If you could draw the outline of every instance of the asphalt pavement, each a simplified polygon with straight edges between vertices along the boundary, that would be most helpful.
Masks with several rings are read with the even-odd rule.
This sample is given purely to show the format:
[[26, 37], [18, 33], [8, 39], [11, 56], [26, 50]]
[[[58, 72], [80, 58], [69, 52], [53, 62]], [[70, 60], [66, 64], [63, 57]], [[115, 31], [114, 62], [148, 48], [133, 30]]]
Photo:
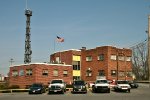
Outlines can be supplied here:
[[131, 89], [131, 93], [120, 92], [116, 92], [112, 89], [110, 93], [93, 93], [90, 91], [89, 90], [87, 94], [73, 94], [69, 91], [68, 91], [64, 94], [54, 94], [48, 95], [47, 93], [41, 94], [39, 94], [35, 95], [37, 94], [30, 95], [27, 93], [26, 92], [22, 93], [0, 93], [0, 100], [150, 100], [150, 89], [148, 84], [148, 86], [146, 85], [140, 85], [140, 87], [136, 89]]

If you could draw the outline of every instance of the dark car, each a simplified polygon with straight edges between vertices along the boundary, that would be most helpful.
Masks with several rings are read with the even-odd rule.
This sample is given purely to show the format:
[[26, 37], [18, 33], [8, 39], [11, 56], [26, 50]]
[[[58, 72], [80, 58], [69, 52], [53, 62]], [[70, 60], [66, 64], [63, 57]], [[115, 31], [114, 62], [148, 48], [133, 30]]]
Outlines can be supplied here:
[[73, 88], [72, 93], [87, 93], [86, 83], [82, 80], [75, 80], [77, 81], [73, 81]]
[[28, 93], [31, 94], [40, 94], [45, 93], [45, 86], [44, 88], [43, 84], [39, 83], [34, 83], [34, 85], [33, 83], [29, 89]]
[[129, 84], [131, 88], [138, 88], [140, 86], [134, 81], [129, 81]]

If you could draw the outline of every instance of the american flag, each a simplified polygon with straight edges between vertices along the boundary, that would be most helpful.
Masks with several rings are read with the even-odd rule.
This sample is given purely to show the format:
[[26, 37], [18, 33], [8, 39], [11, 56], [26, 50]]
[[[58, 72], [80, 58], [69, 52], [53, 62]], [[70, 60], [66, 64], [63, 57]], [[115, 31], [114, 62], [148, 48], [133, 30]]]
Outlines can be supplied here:
[[64, 38], [62, 38], [58, 36], [57, 37], [56, 41], [59, 42], [64, 42]]

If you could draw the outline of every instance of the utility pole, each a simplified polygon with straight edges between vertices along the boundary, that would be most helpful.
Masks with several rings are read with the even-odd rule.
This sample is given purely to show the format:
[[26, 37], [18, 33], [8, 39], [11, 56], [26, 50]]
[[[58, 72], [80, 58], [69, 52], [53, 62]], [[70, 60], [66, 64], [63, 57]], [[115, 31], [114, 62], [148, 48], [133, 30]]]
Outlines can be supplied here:
[[117, 72], [116, 70], [117, 79], [118, 81], [119, 77], [119, 62], [118, 57], [119, 55], [117, 47], [116, 49], [116, 59], [117, 63], [116, 61], [117, 65], [117, 70], [116, 68]]
[[149, 89], [150, 87], [150, 14], [148, 17], [148, 63], [149, 75]]

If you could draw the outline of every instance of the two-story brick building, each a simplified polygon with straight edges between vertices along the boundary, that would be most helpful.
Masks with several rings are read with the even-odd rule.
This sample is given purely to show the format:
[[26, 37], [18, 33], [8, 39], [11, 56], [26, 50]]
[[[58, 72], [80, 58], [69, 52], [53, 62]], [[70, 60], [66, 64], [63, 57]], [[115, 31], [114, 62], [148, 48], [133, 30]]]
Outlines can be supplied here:
[[[73, 75], [74, 79], [82, 79], [88, 82], [94, 81], [98, 78], [102, 77], [106, 77], [106, 78], [111, 80], [116, 79], [114, 80], [121, 79], [125, 79], [132, 80], [132, 64], [131, 60], [132, 52], [130, 49], [127, 49], [123, 48], [123, 49], [110, 46], [101, 46], [103, 47], [98, 47], [91, 49], [86, 49], [86, 47], [85, 47], [80, 50], [70, 50], [58, 52], [55, 53], [50, 56], [50, 60], [53, 62], [60, 62], [60, 61], [67, 64], [72, 64], [73, 66]], [[75, 65], [79, 66], [80, 72], [78, 69], [78, 77], [80, 74], [80, 78], [75, 78], [75, 76], [77, 77], [75, 73], [76, 73]], [[78, 63], [73, 62], [77, 60], [73, 58], [77, 58], [77, 57], [80, 59]]]
[[64, 81], [68, 84], [70, 84], [72, 81], [73, 76], [72, 75], [72, 65], [56, 64], [37, 63], [32, 63], [34, 64], [26, 64], [14, 66], [10, 67], [9, 76], [9, 84], [10, 86], [14, 85], [18, 85], [21, 88], [25, 88], [29, 86], [34, 83], [43, 83], [44, 85], [48, 85], [48, 81], [49, 82], [53, 79], [64, 79]]
[[50, 60], [52, 64], [40, 63], [26, 64], [10, 67], [9, 76], [9, 81], [10, 85], [18, 85], [21, 87], [19, 88], [24, 88], [32, 84], [33, 83], [43, 83], [44, 85], [48, 85], [48, 82], [53, 79], [57, 78], [62, 79], [69, 84], [74, 80], [76, 80], [81, 79], [86, 81], [87, 82], [94, 82], [97, 78], [104, 77], [111, 80], [115, 79], [115, 80], [119, 79], [128, 80], [132, 80], [132, 64], [131, 60], [132, 50], [128, 49], [123, 48], [123, 49], [110, 46], [101, 46], [103, 47], [98, 47], [91, 49], [86, 49], [85, 47], [80, 50], [75, 50], [75, 49], [58, 52], [55, 53], [50, 55]]
[[75, 79], [76, 80], [81, 79], [81, 70], [80, 72], [81, 66], [81, 50], [73, 49], [69, 49], [71, 50], [68, 50], [57, 52], [53, 54], [50, 55], [50, 62], [53, 63], [59, 63], [68, 64], [73, 66], [73, 81]]
[[82, 58], [81, 63], [81, 71], [82, 75], [81, 78], [86, 81], [89, 82], [94, 81], [98, 78], [102, 77], [106, 77], [108, 79], [113, 79], [118, 80], [116, 79], [132, 80], [132, 64], [131, 59], [132, 51], [129, 49], [122, 49], [110, 46], [103, 46], [101, 47], [97, 47], [93, 49], [86, 50], [86, 48], [82, 49], [81, 54]]

